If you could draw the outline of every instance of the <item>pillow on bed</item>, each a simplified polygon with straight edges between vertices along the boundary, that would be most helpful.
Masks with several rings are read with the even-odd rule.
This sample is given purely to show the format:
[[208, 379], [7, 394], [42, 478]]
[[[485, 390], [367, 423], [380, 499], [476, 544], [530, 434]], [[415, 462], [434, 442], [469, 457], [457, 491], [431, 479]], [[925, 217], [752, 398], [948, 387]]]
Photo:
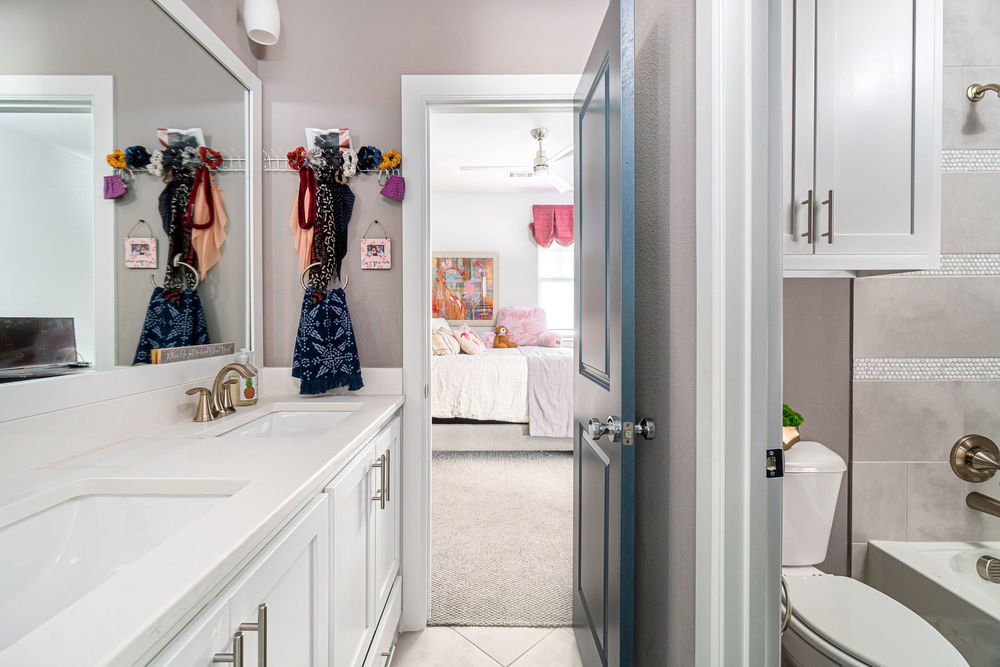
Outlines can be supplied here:
[[497, 324], [507, 327], [509, 339], [519, 345], [553, 347], [559, 347], [561, 343], [561, 336], [557, 333], [548, 330], [545, 310], [540, 307], [526, 307], [508, 306], [500, 309], [498, 316]]
[[461, 352], [460, 346], [458, 341], [454, 336], [451, 330], [442, 327], [432, 333], [432, 353], [436, 356], [445, 356], [456, 355]]
[[449, 334], [453, 333], [452, 329], [445, 318], [432, 318], [431, 323], [431, 332], [433, 333], [443, 328], [447, 330]]
[[467, 354], [473, 355], [485, 353], [486, 349], [486, 345], [477, 333], [471, 330], [468, 325], [464, 325], [454, 330], [454, 336], [463, 352]]

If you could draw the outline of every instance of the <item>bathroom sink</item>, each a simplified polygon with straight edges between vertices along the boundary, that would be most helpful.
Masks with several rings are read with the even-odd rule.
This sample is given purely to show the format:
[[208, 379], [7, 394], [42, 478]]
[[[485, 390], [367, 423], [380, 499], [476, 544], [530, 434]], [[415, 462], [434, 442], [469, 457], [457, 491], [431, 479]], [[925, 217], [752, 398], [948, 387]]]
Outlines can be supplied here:
[[323, 434], [351, 416], [353, 411], [340, 410], [338, 411], [279, 411], [270, 413], [220, 435], [219, 437], [261, 438], [298, 437], [313, 437]]
[[117, 493], [82, 495], [62, 499], [0, 529], [0, 552], [3, 556], [3, 566], [0, 570], [0, 633], [0, 650], [17, 640], [113, 576], [120, 568], [134, 561], [228, 497], [235, 490], [229, 489], [218, 495], [135, 495]]

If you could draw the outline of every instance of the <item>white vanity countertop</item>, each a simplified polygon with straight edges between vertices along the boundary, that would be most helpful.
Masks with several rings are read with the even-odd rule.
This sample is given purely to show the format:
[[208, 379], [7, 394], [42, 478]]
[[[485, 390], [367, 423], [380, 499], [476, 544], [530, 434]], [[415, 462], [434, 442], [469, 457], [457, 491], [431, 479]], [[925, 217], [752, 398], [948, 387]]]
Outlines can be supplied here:
[[[66, 450], [52, 445], [53, 435], [0, 434], [0, 527], [51, 505], [55, 496], [63, 499], [117, 486], [137, 494], [147, 480], [151, 491], [168, 486], [202, 494], [206, 488], [227, 487], [240, 489], [149, 551], [0, 653], [0, 665], [28, 666], [134, 664], [146, 658], [182, 622], [189, 620], [270, 537], [342, 469], [355, 452], [403, 405], [402, 395], [356, 395], [315, 398], [279, 397], [208, 424], [185, 422], [152, 425], [153, 434], [103, 444], [95, 425], [81, 424], [79, 438], [87, 443], [67, 458]], [[221, 438], [213, 437], [271, 412], [346, 409], [352, 403], [358, 409], [331, 431], [319, 437], [277, 438]]]

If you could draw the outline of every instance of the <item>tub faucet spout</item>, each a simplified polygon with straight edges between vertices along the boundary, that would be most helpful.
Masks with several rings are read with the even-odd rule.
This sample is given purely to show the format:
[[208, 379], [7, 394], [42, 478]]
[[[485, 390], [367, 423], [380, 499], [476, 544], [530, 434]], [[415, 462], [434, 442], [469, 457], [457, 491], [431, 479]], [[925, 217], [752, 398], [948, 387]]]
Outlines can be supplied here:
[[967, 495], [967, 505], [972, 509], [989, 514], [993, 516], [1000, 517], [1000, 501], [984, 494], [977, 492], [972, 492]]

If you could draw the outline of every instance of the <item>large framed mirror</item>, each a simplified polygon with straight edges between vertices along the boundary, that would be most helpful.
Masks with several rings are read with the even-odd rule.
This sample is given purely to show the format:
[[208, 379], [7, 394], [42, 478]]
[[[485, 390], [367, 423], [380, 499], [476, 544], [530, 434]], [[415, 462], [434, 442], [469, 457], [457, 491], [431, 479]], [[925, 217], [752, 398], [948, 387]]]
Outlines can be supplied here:
[[5, 147], [0, 184], [0, 235], [0, 365], [0, 421], [39, 412], [38, 398], [48, 410], [186, 382], [212, 375], [222, 359], [202, 358], [150, 366], [162, 350], [212, 345], [162, 359], [226, 352], [227, 348], [260, 350], [260, 164], [259, 155], [261, 85], [254, 73], [180, 0], [10, 0], [3, 5], [6, 38], [0, 45], [0, 144]]

